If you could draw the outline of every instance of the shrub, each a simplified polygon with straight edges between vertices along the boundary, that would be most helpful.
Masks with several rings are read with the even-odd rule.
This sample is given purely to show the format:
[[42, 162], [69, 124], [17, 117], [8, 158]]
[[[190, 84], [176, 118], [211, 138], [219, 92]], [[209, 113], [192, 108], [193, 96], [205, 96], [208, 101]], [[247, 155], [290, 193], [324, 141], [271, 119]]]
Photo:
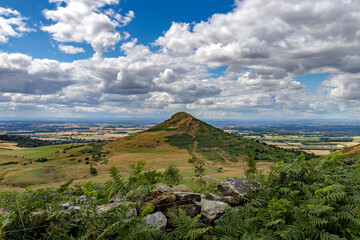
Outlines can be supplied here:
[[177, 185], [181, 183], [182, 181], [182, 176], [180, 174], [180, 169], [177, 168], [174, 164], [170, 164], [166, 169], [163, 174], [163, 177], [168, 184]]
[[91, 175], [97, 175], [98, 171], [92, 166], [90, 166], [90, 171]]
[[40, 159], [36, 160], [36, 162], [45, 162], [49, 160], [46, 158], [38, 158]]

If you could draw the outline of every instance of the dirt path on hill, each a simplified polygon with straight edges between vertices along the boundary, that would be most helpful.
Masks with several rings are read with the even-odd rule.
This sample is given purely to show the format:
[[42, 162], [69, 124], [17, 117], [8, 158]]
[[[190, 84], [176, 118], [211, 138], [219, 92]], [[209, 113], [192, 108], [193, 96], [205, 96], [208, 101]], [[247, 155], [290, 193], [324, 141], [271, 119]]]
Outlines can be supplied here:
[[[196, 151], [197, 145], [198, 147], [198, 143], [199, 142], [195, 141], [194, 146], [192, 150], [192, 151], [196, 158], [202, 160], [199, 156]], [[205, 162], [205, 159], [203, 162], [205, 166], [214, 170], [222, 172], [218, 169], [218, 168], [211, 166]]]

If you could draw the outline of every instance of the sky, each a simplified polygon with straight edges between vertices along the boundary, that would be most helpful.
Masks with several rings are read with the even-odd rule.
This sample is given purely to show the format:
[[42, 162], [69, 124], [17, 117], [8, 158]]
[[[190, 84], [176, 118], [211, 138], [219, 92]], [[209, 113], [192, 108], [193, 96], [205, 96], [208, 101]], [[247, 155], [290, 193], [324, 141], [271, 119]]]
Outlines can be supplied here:
[[221, 0], [152, 0], [0, 0], [0, 119], [79, 118], [147, 118], [168, 116], [179, 111], [186, 111], [198, 117], [224, 119], [359, 119], [360, 112], [360, 2], [349, 0]]

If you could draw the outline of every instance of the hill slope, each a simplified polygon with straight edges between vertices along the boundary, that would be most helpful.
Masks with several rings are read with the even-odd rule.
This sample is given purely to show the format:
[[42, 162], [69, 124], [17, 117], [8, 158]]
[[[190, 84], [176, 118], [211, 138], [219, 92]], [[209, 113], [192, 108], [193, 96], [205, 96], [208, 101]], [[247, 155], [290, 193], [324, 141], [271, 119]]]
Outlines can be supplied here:
[[[235, 162], [244, 159], [245, 156], [250, 154], [257, 160], [275, 162], [282, 160], [285, 161], [296, 158], [301, 152], [287, 150], [264, 144], [254, 141], [246, 139], [227, 133], [204, 122], [195, 118], [189, 114], [184, 112], [180, 112], [175, 114], [169, 119], [151, 128], [146, 131], [122, 138], [108, 144], [105, 148], [112, 152], [114, 152], [125, 149], [132, 149], [136, 152], [153, 151], [160, 149], [167, 145], [181, 149], [186, 149], [192, 157], [201, 158], [205, 160], [224, 162]], [[313, 156], [309, 154], [305, 154], [307, 159]]]

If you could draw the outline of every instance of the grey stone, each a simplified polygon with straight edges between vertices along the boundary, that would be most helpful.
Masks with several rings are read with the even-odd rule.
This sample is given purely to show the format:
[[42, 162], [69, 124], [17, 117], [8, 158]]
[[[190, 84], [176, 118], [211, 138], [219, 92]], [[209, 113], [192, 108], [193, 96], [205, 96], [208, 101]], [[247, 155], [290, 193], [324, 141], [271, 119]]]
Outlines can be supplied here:
[[225, 196], [217, 194], [207, 193], [203, 193], [205, 194], [201, 194], [201, 199], [204, 199], [214, 201], [219, 201], [224, 202], [232, 206], [235, 206], [240, 205], [241, 201], [238, 200], [240, 199], [235, 198], [232, 196]]
[[224, 213], [227, 208], [230, 208], [229, 204], [219, 201], [214, 201], [203, 199], [202, 199], [200, 203], [198, 203], [201, 207], [201, 213], [207, 220], [211, 221], [217, 218], [217, 216], [223, 213]]
[[197, 193], [189, 192], [173, 192], [176, 198], [177, 199], [175, 200], [181, 204], [187, 204], [195, 202], [199, 202], [201, 199], [201, 194]]
[[137, 212], [136, 208], [132, 208], [134, 209], [129, 209], [128, 213], [127, 211], [126, 213], [126, 217], [133, 217], [137, 216]]
[[45, 211], [41, 210], [42, 211], [32, 212], [29, 214], [30, 218], [31, 219], [38, 218], [42, 215], [49, 212]]
[[66, 202], [68, 203], [64, 203], [60, 205], [63, 209], [66, 209], [64, 210], [71, 208], [69, 207], [73, 206], [73, 203], [71, 202]]
[[344, 161], [343, 161], [345, 165], [351, 165], [355, 164], [355, 160], [352, 158], [346, 158], [348, 159], [344, 159]]
[[121, 202], [120, 201], [120, 199], [118, 195], [115, 195], [111, 197], [109, 201], [109, 203]]
[[79, 195], [79, 199], [83, 201], [88, 202], [89, 200], [85, 195], [81, 195], [80, 197]]
[[162, 229], [166, 227], [167, 223], [167, 219], [163, 213], [159, 211], [158, 212], [151, 214], [148, 215], [143, 218], [144, 222], [148, 225], [155, 225], [155, 228], [158, 229]]
[[177, 185], [170, 188], [171, 191], [176, 192], [193, 192], [193, 190], [189, 187], [187, 185], [181, 184], [179, 185]]
[[226, 180], [222, 181], [217, 185], [218, 189], [223, 195], [227, 196], [231, 196], [235, 197], [242, 196], [249, 194], [251, 190], [257, 189], [261, 186], [259, 183], [247, 180], [248, 179], [239, 178], [233, 177], [235, 178], [230, 178]]
[[108, 211], [115, 207], [116, 207], [120, 204], [118, 203], [108, 203], [110, 204], [105, 204], [97, 206], [97, 209], [96, 210], [98, 214], [100, 214]]
[[76, 211], [80, 211], [81, 209], [81, 207], [79, 206], [73, 206], [69, 207], [69, 210]]
[[203, 199], [210, 200], [215, 200], [218, 196], [216, 194], [208, 193], [203, 193], [205, 194], [201, 194], [201, 198]]
[[2, 208], [0, 208], [0, 214], [7, 215], [9, 215], [11, 212], [12, 211]]
[[193, 192], [191, 188], [183, 184], [178, 185], [174, 186], [171, 187], [163, 183], [160, 183], [156, 185], [155, 189], [151, 190], [150, 192], [151, 196], [156, 197], [161, 195], [165, 193], [182, 192]]
[[244, 202], [240, 200], [242, 199], [235, 198], [232, 196], [223, 196], [215, 200], [219, 201], [224, 202], [230, 205], [231, 206], [237, 206], [242, 204]]

